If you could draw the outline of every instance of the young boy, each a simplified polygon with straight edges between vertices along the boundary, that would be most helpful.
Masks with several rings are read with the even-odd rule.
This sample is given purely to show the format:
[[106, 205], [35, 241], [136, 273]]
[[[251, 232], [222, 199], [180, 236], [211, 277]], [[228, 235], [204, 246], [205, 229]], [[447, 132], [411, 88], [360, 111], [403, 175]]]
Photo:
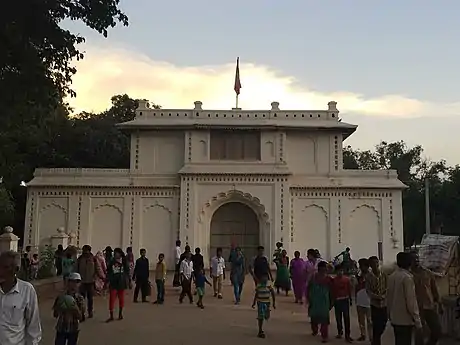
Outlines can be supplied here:
[[260, 278], [255, 290], [254, 298], [252, 308], [256, 308], [255, 307], [257, 303], [257, 310], [258, 314], [257, 318], [258, 322], [258, 338], [265, 338], [265, 334], [263, 328], [264, 321], [268, 321], [270, 317], [270, 307], [271, 305], [270, 300], [271, 296], [273, 309], [276, 309], [275, 300], [275, 293], [273, 288], [271, 284], [268, 280], [268, 275], [264, 274]]
[[357, 277], [357, 282], [355, 290], [356, 296], [356, 303], [358, 322], [360, 330], [360, 336], [357, 341], [366, 341], [366, 327], [369, 340], [372, 342], [372, 324], [371, 320], [370, 299], [367, 293], [366, 288], [366, 276], [369, 271], [369, 263], [367, 259], [363, 258], [358, 261], [359, 269], [360, 270]]
[[164, 261], [164, 255], [165, 254], [161, 253], [158, 256], [158, 261], [156, 265], [155, 274], [155, 280], [157, 291], [157, 296], [156, 300], [153, 304], [162, 304], [164, 303], [165, 291], [165, 283], [167, 271], [166, 263]]
[[198, 299], [197, 306], [202, 309], [204, 309], [203, 300], [203, 299], [205, 292], [205, 284], [207, 284], [210, 286], [212, 286], [210, 282], [207, 279], [205, 275], [204, 269], [200, 269], [199, 272], [195, 271], [195, 282], [197, 291]]
[[80, 273], [71, 273], [66, 280], [66, 291], [61, 295], [56, 298], [53, 307], [53, 316], [58, 319], [56, 326], [56, 332], [55, 345], [75, 345], [78, 343], [79, 327], [80, 322], [84, 321], [85, 305], [83, 296], [78, 293], [78, 290], [81, 279]]
[[222, 255], [222, 248], [217, 248], [216, 252], [216, 256], [211, 259], [210, 269], [211, 273], [211, 277], [213, 280], [214, 293], [214, 297], [218, 297], [219, 299], [223, 299], [222, 292], [222, 283], [225, 278], [225, 261]]
[[141, 248], [140, 253], [140, 257], [136, 261], [132, 279], [135, 281], [135, 286], [133, 298], [134, 303], [137, 303], [138, 299], [139, 292], [141, 292], [142, 301], [143, 303], [147, 302], [147, 297], [149, 294], [150, 285], [149, 280], [149, 261], [146, 255], [146, 250]]
[[351, 283], [350, 278], [344, 275], [344, 265], [337, 266], [337, 273], [336, 277], [332, 280], [332, 295], [334, 303], [335, 315], [337, 327], [338, 332], [336, 338], [341, 339], [344, 334], [343, 328], [345, 328], [345, 339], [349, 344], [353, 341], [350, 334], [351, 331], [350, 326], [350, 313], [351, 291]]
[[179, 301], [181, 303], [183, 303], [183, 300], [186, 295], [188, 296], [190, 304], [194, 303], [193, 302], [193, 298], [191, 290], [192, 286], [193, 272], [193, 263], [191, 260], [191, 253], [187, 250], [185, 254], [185, 258], [180, 264], [180, 274], [182, 290], [180, 294]]

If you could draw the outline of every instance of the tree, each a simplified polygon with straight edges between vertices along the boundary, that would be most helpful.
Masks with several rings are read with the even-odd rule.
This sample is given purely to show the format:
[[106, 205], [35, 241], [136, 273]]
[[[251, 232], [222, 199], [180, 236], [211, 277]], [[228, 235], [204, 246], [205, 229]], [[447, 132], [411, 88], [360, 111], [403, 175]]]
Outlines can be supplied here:
[[11, 225], [14, 219], [14, 205], [13, 201], [9, 192], [4, 186], [1, 182], [0, 185], [0, 228], [3, 229], [6, 225]]
[[62, 27], [63, 20], [81, 21], [90, 28], [107, 37], [108, 29], [119, 24], [128, 25], [128, 18], [119, 8], [119, 0], [55, 0], [51, 1], [33, 0], [15, 0], [2, 9], [0, 16], [0, 35], [3, 39], [0, 48], [0, 88], [2, 92], [1, 104], [10, 108], [22, 101], [29, 106], [56, 106], [67, 94], [74, 95], [70, 87], [71, 79], [77, 70], [72, 65], [73, 61], [84, 58], [84, 54], [77, 46], [85, 41], [85, 38]]
[[397, 171], [398, 177], [408, 188], [403, 191], [403, 218], [405, 233], [405, 245], [409, 246], [420, 241], [425, 231], [425, 179], [429, 180], [430, 184], [431, 218], [431, 224], [433, 228], [442, 223], [448, 227], [448, 231], [459, 234], [458, 230], [454, 229], [454, 224], [460, 225], [460, 220], [456, 222], [448, 222], [445, 218], [451, 219], [452, 215], [448, 216], [446, 212], [448, 208], [446, 204], [451, 205], [452, 213], [456, 210], [460, 211], [460, 207], [453, 207], [455, 196], [455, 188], [460, 187], [460, 183], [452, 186], [452, 180], [457, 170], [448, 168], [445, 161], [432, 162], [423, 157], [423, 148], [419, 145], [410, 148], [402, 141], [388, 143], [383, 141], [376, 146], [375, 151], [364, 151], [354, 150], [350, 147], [344, 148], [344, 169], [361, 169], [365, 170], [376, 169], [393, 169]]

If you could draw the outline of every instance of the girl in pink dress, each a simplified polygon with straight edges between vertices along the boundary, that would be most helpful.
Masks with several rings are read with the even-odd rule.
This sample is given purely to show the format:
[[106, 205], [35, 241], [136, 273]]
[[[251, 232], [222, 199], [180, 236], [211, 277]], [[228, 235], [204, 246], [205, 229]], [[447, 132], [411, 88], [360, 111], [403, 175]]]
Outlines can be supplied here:
[[95, 288], [97, 293], [101, 295], [103, 295], [106, 289], [107, 267], [105, 259], [103, 254], [100, 250], [96, 255], [96, 273]]

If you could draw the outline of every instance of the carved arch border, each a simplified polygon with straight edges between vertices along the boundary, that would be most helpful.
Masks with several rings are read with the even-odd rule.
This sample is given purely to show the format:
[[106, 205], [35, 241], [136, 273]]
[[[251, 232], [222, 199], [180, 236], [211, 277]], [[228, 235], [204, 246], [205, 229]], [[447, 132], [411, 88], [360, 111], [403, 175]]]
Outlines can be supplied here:
[[350, 217], [353, 217], [353, 215], [358, 209], [362, 208], [366, 208], [370, 209], [377, 215], [378, 225], [380, 226], [382, 222], [381, 215], [379, 211], [377, 210], [375, 206], [367, 204], [361, 204], [353, 209], [350, 213]]
[[239, 190], [230, 190], [228, 191], [219, 193], [206, 202], [202, 208], [199, 215], [198, 219], [198, 223], [211, 222], [212, 216], [219, 208], [225, 204], [233, 202], [239, 202], [244, 204], [249, 207], [254, 211], [258, 218], [260, 224], [263, 225], [269, 224], [269, 216], [265, 209], [265, 206], [261, 203], [259, 198], [253, 196], [249, 193], [246, 193]]
[[309, 208], [319, 208], [325, 216], [327, 222], [329, 219], [329, 214], [325, 208], [323, 208], [325, 207], [316, 203], [312, 203], [310, 204], [309, 204], [304, 207], [303, 206], [302, 212]]
[[123, 215], [123, 211], [117, 206], [113, 204], [107, 202], [96, 206], [97, 207], [93, 207], [91, 212], [94, 213], [99, 209], [104, 208], [102, 207], [107, 207], [112, 208], [116, 210], [122, 215]]
[[68, 213], [66, 208], [65, 207], [54, 202], [52, 202], [47, 204], [40, 209], [39, 214], [40, 214], [46, 210], [51, 209], [49, 208], [55, 207], [59, 209], [64, 212], [66, 218]]

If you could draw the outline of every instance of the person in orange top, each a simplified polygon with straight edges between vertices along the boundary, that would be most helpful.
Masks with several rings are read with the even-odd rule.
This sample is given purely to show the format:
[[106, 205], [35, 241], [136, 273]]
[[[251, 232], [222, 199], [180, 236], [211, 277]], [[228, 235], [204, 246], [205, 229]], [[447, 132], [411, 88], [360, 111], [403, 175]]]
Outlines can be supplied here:
[[344, 334], [344, 327], [345, 329], [345, 340], [350, 343], [354, 340], [351, 338], [350, 321], [350, 315], [351, 293], [352, 291], [351, 286], [351, 282], [349, 277], [344, 275], [344, 269], [343, 265], [337, 266], [337, 273], [336, 277], [332, 280], [332, 294], [336, 321], [338, 333], [336, 338], [341, 339]]

